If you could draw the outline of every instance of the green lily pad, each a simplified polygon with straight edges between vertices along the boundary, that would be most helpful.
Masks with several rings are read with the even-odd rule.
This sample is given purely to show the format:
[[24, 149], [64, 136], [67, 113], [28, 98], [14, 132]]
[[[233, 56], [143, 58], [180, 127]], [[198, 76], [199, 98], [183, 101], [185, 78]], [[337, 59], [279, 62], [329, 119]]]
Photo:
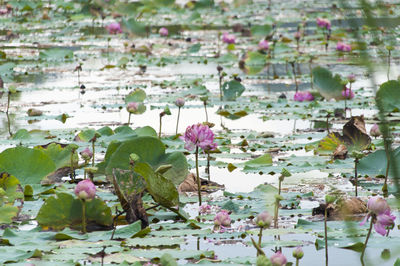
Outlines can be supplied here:
[[343, 99], [342, 93], [343, 89], [343, 83], [341, 77], [338, 75], [333, 76], [333, 74], [329, 70], [322, 67], [317, 67], [312, 70], [313, 80], [314, 83], [318, 88], [321, 95], [328, 100], [333, 98], [338, 100], [339, 99]]
[[44, 178], [49, 174], [56, 170], [56, 166], [52, 159], [46, 154], [43, 151], [22, 147], [13, 148], [7, 149], [0, 154], [0, 172], [6, 172], [17, 177], [21, 184], [21, 185], [32, 184], [38, 184]]
[[[42, 228], [46, 228], [54, 230], [61, 230], [66, 227], [70, 227], [80, 229], [82, 220], [82, 204], [80, 200], [67, 193], [59, 193], [47, 199], [40, 209], [36, 219], [38, 223]], [[91, 224], [107, 227], [111, 226], [112, 222], [112, 216], [110, 207], [107, 206], [105, 202], [98, 198], [86, 202], [86, 217], [89, 230]]]
[[238, 81], [234, 80], [230, 80], [232, 81], [226, 82], [222, 85], [223, 96], [223, 100], [228, 101], [234, 101], [245, 91], [245, 87]]
[[376, 97], [378, 102], [379, 101], [382, 105], [383, 109], [387, 112], [395, 112], [393, 111], [399, 112], [400, 108], [400, 82], [395, 80], [391, 80], [382, 84], [377, 92]]

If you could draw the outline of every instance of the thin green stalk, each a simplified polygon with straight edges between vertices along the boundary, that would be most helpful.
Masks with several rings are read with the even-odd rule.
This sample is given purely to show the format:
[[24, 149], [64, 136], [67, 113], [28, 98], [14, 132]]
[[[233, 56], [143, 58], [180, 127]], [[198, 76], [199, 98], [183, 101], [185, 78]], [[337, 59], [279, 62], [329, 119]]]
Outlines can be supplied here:
[[73, 160], [74, 151], [75, 150], [71, 151], [70, 160], [70, 177], [72, 181], [75, 181], [74, 163]]
[[299, 266], [299, 260], [300, 259], [296, 258], [296, 266]]
[[360, 259], [363, 263], [363, 257], [364, 259], [365, 252], [369, 238], [371, 234], [373, 222], [373, 218], [371, 217], [370, 225], [369, 229], [364, 245], [363, 249]]
[[326, 265], [328, 265], [328, 247], [327, 230], [327, 209], [328, 205], [327, 203], [325, 210], [324, 219], [324, 223], [325, 239], [325, 253]]
[[10, 137], [12, 137], [13, 133], [12, 135], [11, 128], [9, 114], [9, 110], [11, 98], [11, 93], [9, 90], [8, 94], [7, 103], [7, 107], [6, 112], [8, 125], [8, 129]]
[[130, 125], [131, 117], [131, 113], [129, 113], [128, 122], [128, 127]]
[[359, 161], [357, 157], [355, 160], [355, 196], [358, 197], [358, 179], [357, 166]]
[[82, 233], [84, 233], [85, 235], [86, 231], [86, 201], [82, 199], [81, 201], [82, 203]]
[[[263, 229], [264, 228], [260, 227], [259, 238], [258, 242], [258, 246], [261, 247], [262, 239], [262, 235]], [[257, 256], [261, 255], [257, 249]]]
[[198, 163], [198, 147], [196, 147], [195, 156], [196, 170], [197, 180], [198, 190], [199, 206], [203, 205], [202, 204], [201, 191], [201, 184], [199, 172]]
[[92, 141], [92, 149], [93, 153], [92, 160], [92, 167], [96, 166], [95, 165], [95, 141]]
[[279, 180], [278, 189], [278, 194], [281, 195], [281, 185], [282, 181], [280, 176]]
[[388, 53], [388, 63], [387, 78], [389, 82], [390, 79], [390, 71], [391, 57], [391, 51], [389, 48]]
[[179, 134], [178, 133], [178, 127], [180, 115], [180, 111], [181, 107], [178, 107], [178, 114], [177, 118], [176, 131], [175, 135]]
[[[207, 106], [206, 101], [204, 101], [204, 106], [206, 117], [206, 121], [208, 124], [208, 114], [206, 106], [206, 104]], [[222, 97], [221, 100], [222, 102]]]
[[206, 153], [207, 151], [207, 165], [206, 172], [208, 175], [208, 181], [210, 181], [210, 153], [207, 149]]

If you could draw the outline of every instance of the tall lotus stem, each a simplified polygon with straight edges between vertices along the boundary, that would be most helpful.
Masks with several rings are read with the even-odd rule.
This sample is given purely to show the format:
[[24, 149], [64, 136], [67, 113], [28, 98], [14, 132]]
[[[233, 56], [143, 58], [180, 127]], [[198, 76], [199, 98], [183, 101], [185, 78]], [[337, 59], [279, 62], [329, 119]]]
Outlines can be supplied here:
[[219, 79], [219, 83], [220, 97], [220, 101], [222, 101], [222, 84], [223, 76], [224, 76], [222, 72], [223, 71], [223, 67], [219, 66], [217, 68]]
[[70, 160], [70, 177], [72, 181], [75, 181], [75, 177], [74, 164], [73, 160], [74, 150], [71, 151]]
[[207, 149], [206, 154], [207, 152], [207, 163], [206, 172], [208, 175], [208, 181], [210, 181], [210, 153]]
[[368, 233], [364, 244], [362, 253], [360, 259], [363, 265], [364, 265], [363, 260], [365, 252], [369, 238], [371, 234], [373, 222], [373, 219], [371, 219]]
[[180, 115], [180, 111], [181, 107], [178, 107], [178, 114], [177, 118], [176, 131], [175, 135], [179, 134], [178, 133], [178, 128]]
[[291, 68], [292, 66], [292, 71], [294, 78], [295, 85], [296, 87], [296, 91], [295, 91], [297, 94], [298, 90], [298, 85], [296, 75], [295, 65], [295, 61], [291, 61], [293, 62], [290, 62]]
[[92, 165], [94, 168], [95, 164], [95, 140], [96, 139], [92, 140], [92, 149], [93, 153], [92, 160]]
[[324, 216], [324, 230], [325, 246], [325, 253], [326, 265], [328, 265], [328, 247], [327, 230], [327, 222], [328, 204], [327, 204], [325, 209]]
[[196, 172], [197, 180], [198, 190], [199, 206], [203, 205], [202, 204], [201, 191], [201, 184], [199, 172], [198, 161], [198, 147], [196, 147], [195, 156]]
[[8, 131], [11, 138], [13, 134], [12, 135], [11, 128], [9, 114], [9, 110], [11, 98], [11, 93], [12, 92], [8, 91], [7, 106], [6, 112], [8, 125]]
[[355, 160], [355, 196], [358, 197], [358, 178], [357, 167], [359, 160], [357, 157]]
[[86, 234], [86, 201], [83, 199], [81, 199], [82, 205], [82, 233]]
[[389, 149], [386, 149], [387, 167], [386, 168], [384, 184], [382, 188], [383, 194], [385, 198], [388, 197], [388, 193], [387, 182], [390, 166], [390, 157], [388, 152], [387, 151]]
[[390, 72], [391, 56], [391, 50], [394, 48], [391, 46], [386, 46], [386, 48], [388, 51], [388, 66], [387, 75], [387, 79], [390, 80]]
[[162, 118], [165, 114], [165, 112], [161, 112], [159, 116], [160, 117], [159, 120], [159, 125], [160, 123], [158, 138], [161, 138], [162, 122]]
[[280, 201], [284, 199], [283, 198], [281, 195], [275, 195], [275, 202], [274, 219], [274, 228], [278, 228], [278, 221], [279, 209]]
[[129, 113], [128, 120], [128, 127], [130, 125], [131, 117], [131, 113]]
[[207, 102], [205, 101], [203, 102], [205, 111], [206, 118], [206, 122], [208, 122], [208, 118], [207, 107]]
[[[260, 227], [259, 236], [258, 242], [258, 246], [261, 247], [262, 241], [262, 237], [263, 227]], [[257, 254], [258, 257], [260, 255], [258, 251]]]

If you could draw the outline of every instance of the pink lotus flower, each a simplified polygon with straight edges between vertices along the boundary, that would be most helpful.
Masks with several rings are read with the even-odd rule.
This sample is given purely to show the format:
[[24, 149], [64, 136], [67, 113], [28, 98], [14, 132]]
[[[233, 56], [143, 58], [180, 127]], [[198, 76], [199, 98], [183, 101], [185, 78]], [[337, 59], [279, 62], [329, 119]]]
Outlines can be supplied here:
[[261, 40], [258, 45], [258, 48], [261, 50], [265, 51], [269, 49], [269, 45], [268, 41], [264, 39], [265, 40]]
[[377, 137], [381, 135], [381, 133], [378, 125], [376, 124], [375, 124], [371, 127], [370, 131], [370, 135], [376, 138]]
[[199, 213], [202, 214], [210, 214], [211, 212], [211, 205], [207, 204], [204, 204], [200, 206], [199, 209]]
[[359, 225], [363, 225], [371, 218], [373, 224], [374, 222], [374, 227], [375, 231], [383, 236], [386, 235], [387, 231], [386, 228], [394, 225], [395, 217], [391, 212], [390, 208], [385, 199], [376, 196], [369, 199], [367, 205], [369, 212], [364, 219]]
[[128, 106], [126, 107], [128, 112], [131, 113], [136, 113], [139, 109], [139, 107], [140, 103], [138, 102], [130, 102], [126, 105]]
[[293, 257], [297, 259], [301, 259], [304, 255], [304, 253], [301, 247], [299, 246], [297, 246], [294, 250], [292, 254], [293, 254]]
[[316, 20], [318, 27], [322, 28], [326, 28], [328, 31], [331, 27], [331, 22], [327, 19], [321, 18], [317, 18]]
[[194, 124], [196, 125], [189, 126], [186, 130], [184, 136], [180, 137], [185, 141], [185, 149], [191, 151], [196, 147], [198, 147], [204, 150], [214, 150], [217, 146], [217, 145], [214, 141], [214, 134], [210, 128], [206, 125], [200, 124]]
[[308, 91], [302, 92], [303, 91], [299, 91], [297, 92], [296, 92], [294, 96], [294, 100], [299, 102], [308, 101], [313, 101], [314, 99], [313, 95], [309, 92]]
[[178, 107], [183, 107], [185, 103], [185, 102], [184, 98], [179, 97], [179, 99], [178, 97], [175, 101], [175, 105]]
[[167, 35], [168, 37], [169, 32], [167, 28], [163, 27], [159, 29], [159, 32], [160, 36], [166, 37]]
[[266, 211], [263, 212], [257, 215], [255, 222], [257, 226], [264, 228], [268, 228], [270, 225], [272, 221], [272, 216]]
[[346, 99], [350, 99], [354, 98], [355, 94], [354, 93], [351, 89], [348, 88], [346, 86], [342, 92], [342, 96], [346, 98]]
[[224, 43], [231, 44], [235, 44], [235, 35], [231, 34], [228, 34], [226, 31], [224, 34], [223, 32], [222, 40]]
[[273, 266], [282, 266], [286, 265], [287, 261], [286, 257], [279, 251], [277, 252], [273, 255], [271, 256], [270, 260]]
[[116, 22], [114, 22], [110, 23], [110, 24], [106, 26], [106, 28], [110, 35], [111, 34], [115, 34], [122, 33], [122, 31], [120, 23]]
[[93, 154], [93, 153], [89, 148], [85, 148], [84, 150], [80, 152], [81, 157], [86, 161], [88, 161], [92, 158]]
[[356, 76], [353, 74], [351, 74], [347, 76], [347, 78], [349, 82], [350, 83], [354, 83], [356, 79]]
[[231, 223], [231, 219], [228, 212], [225, 210], [220, 210], [222, 211], [218, 212], [214, 218], [214, 225], [218, 227], [220, 226], [229, 227]]
[[76, 185], [74, 192], [76, 196], [80, 199], [89, 201], [93, 199], [94, 199], [96, 192], [96, 188], [92, 181], [90, 179], [86, 179], [81, 181]]
[[352, 49], [351, 45], [343, 43], [344, 42], [338, 42], [336, 48], [337, 51], [346, 52], [350, 52]]

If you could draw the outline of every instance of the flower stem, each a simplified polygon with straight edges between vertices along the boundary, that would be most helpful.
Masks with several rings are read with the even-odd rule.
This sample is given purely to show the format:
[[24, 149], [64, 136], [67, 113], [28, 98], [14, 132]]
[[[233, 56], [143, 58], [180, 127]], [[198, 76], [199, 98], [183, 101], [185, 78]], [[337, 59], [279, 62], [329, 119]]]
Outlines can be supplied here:
[[355, 160], [355, 196], [358, 197], [358, 179], [357, 166], [359, 161], [357, 157]]
[[296, 258], [296, 266], [299, 266], [299, 260], [300, 259]]
[[278, 190], [278, 194], [281, 195], [281, 185], [282, 181], [280, 176], [279, 181]]
[[130, 125], [131, 115], [131, 113], [129, 113], [128, 122], [128, 127]]
[[92, 149], [93, 153], [92, 160], [92, 167], [96, 166], [95, 165], [95, 141], [92, 141]]
[[199, 206], [203, 205], [202, 204], [201, 193], [201, 185], [199, 173], [198, 162], [198, 147], [196, 147], [195, 155], [196, 169], [197, 180], [198, 190]]
[[328, 210], [327, 212], [328, 206], [328, 204], [327, 204], [325, 209], [324, 220], [325, 242], [325, 251], [326, 265], [328, 265], [328, 247], [327, 230], [327, 216]]
[[72, 181], [75, 181], [74, 165], [73, 161], [74, 149], [72, 152], [71, 150], [70, 161], [70, 177]]
[[[206, 101], [204, 101], [204, 106], [206, 117], [206, 122], [208, 122], [208, 115], [206, 106], [206, 104], [207, 106]], [[222, 100], [221, 99], [221, 101], [222, 101]]]
[[[263, 229], [264, 228], [260, 227], [259, 238], [258, 242], [258, 246], [261, 247], [262, 239], [262, 233]], [[261, 255], [257, 249], [257, 256]]]
[[365, 252], [367, 245], [372, 229], [373, 222], [373, 218], [371, 217], [370, 225], [369, 229], [364, 245], [363, 249], [360, 259], [363, 263], [363, 260]]
[[82, 233], [84, 233], [85, 235], [86, 231], [86, 202], [85, 200], [81, 200], [82, 204]]
[[177, 119], [176, 130], [176, 134], [175, 135], [179, 134], [178, 133], [178, 127], [180, 115], [180, 111], [181, 107], [178, 107], [178, 114]]
[[10, 137], [12, 137], [13, 133], [12, 135], [11, 128], [9, 114], [9, 110], [11, 98], [11, 92], [8, 92], [7, 105], [6, 113], [8, 125], [8, 129]]

